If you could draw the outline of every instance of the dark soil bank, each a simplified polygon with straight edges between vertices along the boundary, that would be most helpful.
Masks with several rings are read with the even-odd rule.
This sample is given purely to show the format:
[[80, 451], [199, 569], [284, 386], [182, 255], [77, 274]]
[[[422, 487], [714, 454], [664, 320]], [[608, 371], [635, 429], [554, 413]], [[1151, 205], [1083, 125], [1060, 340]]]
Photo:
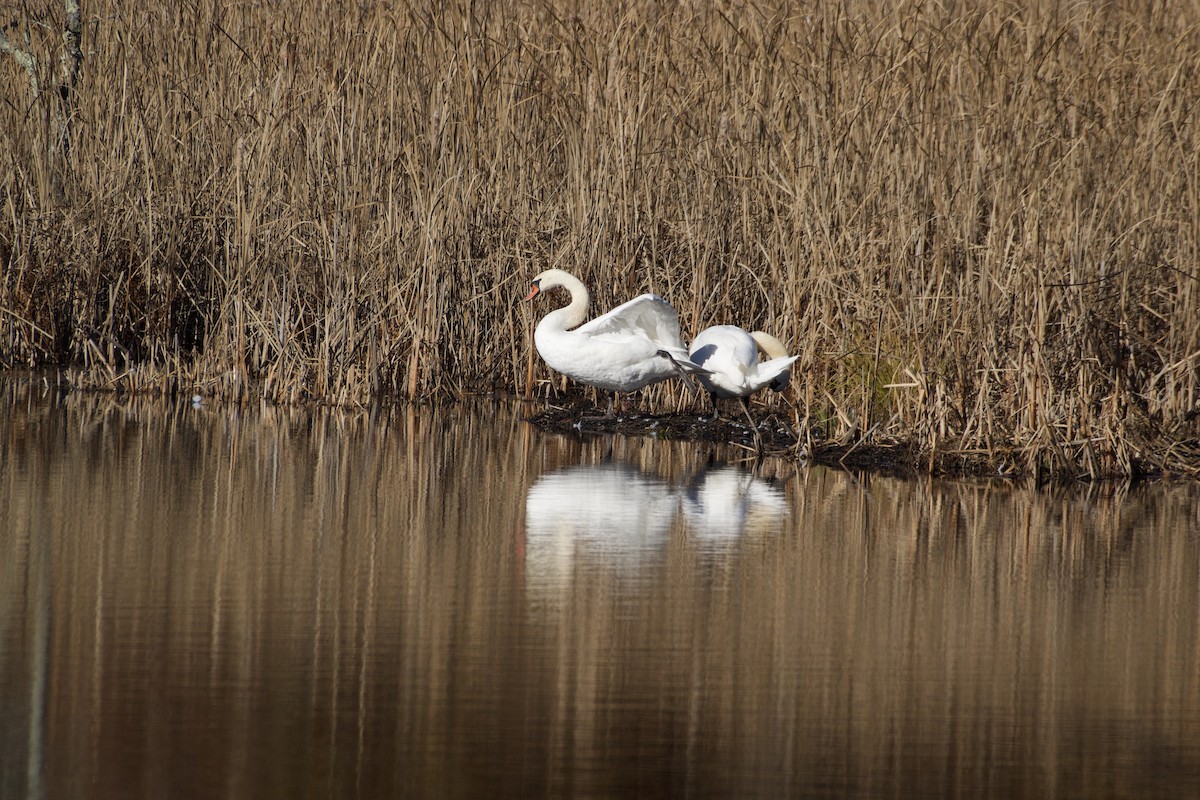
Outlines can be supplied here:
[[[923, 456], [902, 442], [867, 442], [860, 439], [836, 440], [826, 438], [814, 430], [800, 440], [792, 422], [776, 414], [755, 414], [763, 455], [786, 458], [848, 469], [862, 469], [906, 476], [925, 474], [980, 476], [1013, 475], [1011, 469], [974, 454], [946, 453]], [[611, 434], [651, 437], [661, 439], [733, 444], [745, 448], [750, 455], [756, 452], [754, 436], [746, 420], [725, 410], [718, 420], [710, 422], [707, 415], [684, 413], [663, 414], [625, 413], [606, 419], [603, 411], [584, 398], [559, 400], [557, 405], [535, 412], [527, 420], [545, 431], [583, 436]]]

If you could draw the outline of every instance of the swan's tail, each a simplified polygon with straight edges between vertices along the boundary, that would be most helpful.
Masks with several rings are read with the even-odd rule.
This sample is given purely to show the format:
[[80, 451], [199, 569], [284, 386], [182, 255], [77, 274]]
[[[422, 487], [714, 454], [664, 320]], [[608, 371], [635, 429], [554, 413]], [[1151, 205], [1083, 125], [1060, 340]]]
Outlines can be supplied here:
[[762, 381], [759, 385], [769, 384], [770, 388], [776, 391], [783, 391], [790, 382], [792, 364], [799, 356], [795, 355], [770, 359], [757, 365], [757, 374]]

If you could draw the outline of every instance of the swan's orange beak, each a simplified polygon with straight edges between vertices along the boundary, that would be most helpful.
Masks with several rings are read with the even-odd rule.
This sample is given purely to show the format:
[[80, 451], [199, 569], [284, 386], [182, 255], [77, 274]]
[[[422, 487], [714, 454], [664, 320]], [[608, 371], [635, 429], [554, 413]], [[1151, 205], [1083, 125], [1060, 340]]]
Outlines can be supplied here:
[[539, 285], [537, 283], [533, 283], [529, 292], [524, 299], [527, 301], [532, 300], [540, 291]]

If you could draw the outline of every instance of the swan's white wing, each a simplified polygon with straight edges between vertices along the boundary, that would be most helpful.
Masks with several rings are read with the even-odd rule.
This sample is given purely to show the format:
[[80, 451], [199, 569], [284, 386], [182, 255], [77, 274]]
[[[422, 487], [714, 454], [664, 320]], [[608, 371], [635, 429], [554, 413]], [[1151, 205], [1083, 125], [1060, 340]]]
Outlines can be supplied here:
[[743, 330], [735, 326], [723, 325], [708, 328], [697, 335], [690, 345], [689, 352], [692, 361], [707, 366], [709, 361], [715, 359], [712, 366], [721, 370], [735, 371], [744, 374], [758, 363], [758, 351], [753, 339]]
[[594, 336], [609, 334], [645, 336], [661, 346], [683, 348], [677, 312], [664, 298], [648, 293], [635, 298], [580, 326], [574, 331]]

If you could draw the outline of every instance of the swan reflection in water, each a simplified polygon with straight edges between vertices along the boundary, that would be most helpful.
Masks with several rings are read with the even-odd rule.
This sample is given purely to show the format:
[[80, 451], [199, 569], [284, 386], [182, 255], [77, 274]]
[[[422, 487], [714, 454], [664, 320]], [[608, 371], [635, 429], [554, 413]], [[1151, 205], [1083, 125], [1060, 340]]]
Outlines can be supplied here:
[[671, 530], [681, 510], [686, 532], [698, 549], [709, 550], [734, 545], [744, 533], [780, 530], [790, 513], [784, 491], [738, 467], [720, 464], [700, 471], [677, 486], [620, 461], [602, 464], [575, 466], [542, 475], [529, 489], [526, 497], [525, 576], [527, 586], [548, 589], [569, 587], [579, 571], [615, 573], [619, 577], [634, 577], [665, 557]]
[[678, 492], [666, 483], [625, 464], [609, 463], [596, 466], [576, 466], [543, 475], [528, 490], [526, 501], [526, 525], [525, 556], [527, 583], [547, 587], [568, 585], [579, 563], [595, 569], [609, 568], [624, 574], [633, 573], [664, 555], [671, 526], [678, 508]]
[[682, 505], [688, 529], [698, 545], [712, 549], [733, 545], [746, 534], [779, 531], [790, 513], [785, 493], [779, 488], [737, 467], [728, 465], [708, 469], [699, 473], [690, 480], [683, 495]]

